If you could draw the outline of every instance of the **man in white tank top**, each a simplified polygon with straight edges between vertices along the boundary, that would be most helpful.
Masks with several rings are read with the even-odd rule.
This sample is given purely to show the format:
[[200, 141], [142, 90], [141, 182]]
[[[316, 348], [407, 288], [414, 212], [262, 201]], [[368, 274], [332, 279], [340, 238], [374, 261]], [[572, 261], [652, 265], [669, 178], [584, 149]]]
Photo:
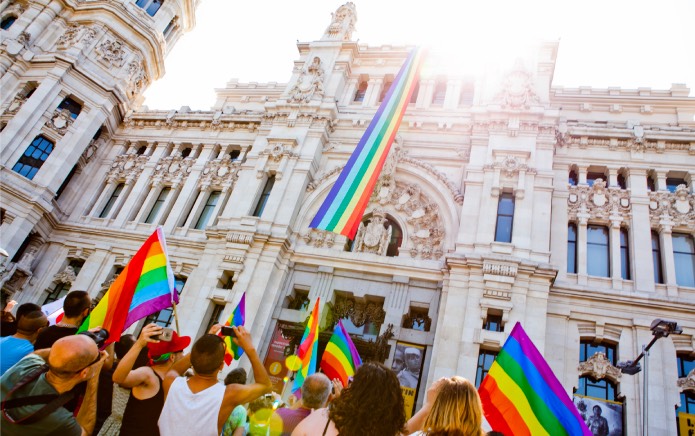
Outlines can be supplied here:
[[[196, 341], [191, 352], [175, 364], [166, 376], [163, 383], [165, 395], [165, 403], [158, 422], [161, 436], [193, 435], [198, 436], [219, 436], [224, 423], [237, 405], [252, 401], [271, 390], [271, 381], [253, 345], [251, 336], [244, 327], [233, 327], [236, 335], [232, 340], [242, 348], [251, 361], [255, 383], [244, 385], [232, 384], [225, 386], [218, 382], [217, 377], [224, 365], [225, 345], [221, 338], [215, 335], [222, 326], [214, 326], [209, 333]], [[188, 379], [179, 377], [192, 365], [194, 375]]]

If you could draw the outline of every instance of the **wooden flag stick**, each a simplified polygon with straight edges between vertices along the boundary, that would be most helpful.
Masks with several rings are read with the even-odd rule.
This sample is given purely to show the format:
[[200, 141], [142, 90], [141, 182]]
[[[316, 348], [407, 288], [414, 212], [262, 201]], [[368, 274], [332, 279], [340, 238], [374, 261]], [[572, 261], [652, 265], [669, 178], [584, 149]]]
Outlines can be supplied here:
[[176, 303], [172, 301], [173, 307], [173, 312], [175, 320], [176, 326], [176, 330], [177, 334], [180, 334], [179, 321], [177, 313], [177, 308]]

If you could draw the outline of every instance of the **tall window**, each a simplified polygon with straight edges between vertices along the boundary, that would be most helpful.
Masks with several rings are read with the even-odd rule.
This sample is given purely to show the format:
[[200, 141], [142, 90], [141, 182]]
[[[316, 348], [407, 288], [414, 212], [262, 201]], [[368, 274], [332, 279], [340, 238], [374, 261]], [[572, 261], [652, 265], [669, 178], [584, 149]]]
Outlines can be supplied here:
[[77, 102], [70, 97], [66, 97], [58, 106], [58, 109], [67, 109], [70, 113], [70, 115], [73, 120], [77, 118], [81, 111], [82, 105]]
[[[143, 326], [153, 323], [163, 327], [170, 327], [174, 319], [173, 312], [173, 308], [169, 307], [171, 308], [164, 309], [156, 313], [149, 315], [144, 322]], [[175, 277], [175, 287], [178, 294], [180, 296], [185, 285], [186, 279], [179, 277]]]
[[255, 208], [252, 216], [260, 217], [265, 207], [275, 182], [275, 175], [269, 176], [262, 193]]
[[577, 273], [577, 225], [571, 222], [568, 226], [568, 232], [567, 255], [567, 272], [575, 274]]
[[[54, 288], [50, 292], [44, 301], [43, 305], [47, 304], [51, 302], [56, 301], [64, 297], [70, 290], [72, 284], [68, 283], [58, 282]], [[78, 275], [81, 269], [85, 262], [81, 260], [70, 260], [69, 265], [73, 270], [76, 276]]]
[[221, 194], [221, 191], [213, 191], [209, 195], [205, 205], [195, 225], [194, 229], [204, 229], [211, 218]]
[[588, 172], [587, 175], [587, 182], [589, 186], [593, 186], [594, 182], [598, 179], [602, 179], [605, 183], [608, 179], [604, 173], [596, 172]]
[[578, 175], [576, 171], [575, 170], [571, 170], [569, 173], [568, 178], [568, 184], [572, 186], [576, 186], [578, 183]]
[[409, 103], [413, 103], [414, 104], [416, 103], [419, 92], [419, 80], [415, 85], [415, 86], [411, 95], [411, 97]]
[[483, 322], [483, 329], [490, 331], [501, 332], [503, 328], [503, 315], [500, 311], [492, 309], [488, 309], [488, 312]]
[[33, 140], [24, 153], [13, 167], [12, 170], [29, 179], [32, 180], [33, 178], [54, 149], [54, 143], [43, 136], [39, 135]]
[[394, 257], [399, 255], [399, 248], [402, 243], [402, 231], [400, 227], [393, 219], [387, 218], [387, 224], [392, 230], [390, 239], [386, 254], [387, 257]]
[[622, 189], [627, 189], [627, 180], [623, 173], [619, 173], [617, 176], [617, 180], [618, 186]]
[[628, 234], [628, 230], [625, 228], [620, 228], [620, 249], [621, 271], [621, 275], [622, 279], [627, 280], [631, 280], [630, 266]]
[[513, 194], [508, 193], [504, 193], [500, 195], [498, 206], [496, 227], [495, 236], [495, 241], [500, 242], [511, 242], [512, 238], [512, 233], [514, 209], [515, 206]]
[[656, 191], [656, 185], [654, 177], [650, 175], [648, 175], [647, 178], [647, 186], [648, 190], [652, 192]]
[[172, 188], [166, 187], [161, 190], [161, 191], [147, 217], [145, 223], [149, 224], [154, 223], [156, 218], [158, 217], [159, 213], [162, 208], [171, 189]]
[[63, 182], [60, 186], [56, 193], [54, 197], [56, 200], [60, 198], [62, 194], [69, 184], [71, 180], [74, 176], [77, 170], [77, 165], [74, 165]]
[[364, 99], [368, 86], [368, 82], [363, 80], [359, 84], [354, 96], [353, 101], [356, 102], [362, 102]]
[[393, 82], [393, 79], [389, 77], [390, 78], [385, 78], [379, 98], [379, 102], [381, 103], [384, 99], [390, 88]]
[[445, 81], [437, 81], [435, 87], [432, 99], [432, 105], [442, 105], [445, 101], [447, 85]]
[[[680, 393], [680, 406], [676, 408], [677, 425], [680, 425], [680, 414], [695, 414], [695, 393], [692, 391], [685, 391]], [[690, 372], [695, 368], [695, 359], [689, 357], [683, 354], [677, 354], [678, 378], [682, 378], [687, 377]], [[680, 436], [685, 436], [687, 435], [680, 434]]]
[[[590, 397], [614, 401], [616, 400], [616, 385], [605, 378], [599, 380], [593, 379], [587, 376], [584, 376], [579, 378], [579, 386], [576, 392], [577, 394]], [[616, 365], [616, 347], [611, 344], [602, 343], [598, 344], [594, 344], [590, 341], [582, 340], [580, 344], [580, 362], [584, 362], [593, 356], [596, 352], [603, 352], [612, 365]]]
[[108, 216], [121, 193], [124, 187], [124, 183], [119, 183], [115, 188], [106, 204], [99, 215], [99, 218], [104, 218]]
[[207, 333], [214, 324], [221, 323], [223, 324], [225, 320], [220, 319], [223, 311], [226, 305], [214, 303], [212, 303], [213, 306], [211, 315], [209, 319], [206, 327], [204, 333]]
[[17, 18], [17, 17], [10, 15], [3, 19], [0, 23], [0, 28], [3, 30], [7, 30], [13, 25]]
[[163, 2], [162, 0], [137, 0], [136, 5], [145, 10], [146, 13], [151, 16], [154, 16], [160, 8]]
[[483, 350], [482, 348], [479, 353], [479, 354], [476, 372], [475, 387], [479, 387], [482, 381], [485, 377], [489, 371], [498, 353], [497, 351]]
[[604, 226], [589, 225], [587, 229], [587, 271], [588, 275], [603, 277], [610, 277], [609, 247], [609, 235], [608, 228]]
[[655, 283], [664, 283], [663, 279], [662, 268], [661, 256], [660, 249], [660, 241], [659, 234], [655, 231], [651, 231], [652, 253]]
[[695, 287], [695, 241], [692, 236], [686, 234], [672, 233], [675, 269], [676, 271], [676, 283], [681, 286]]

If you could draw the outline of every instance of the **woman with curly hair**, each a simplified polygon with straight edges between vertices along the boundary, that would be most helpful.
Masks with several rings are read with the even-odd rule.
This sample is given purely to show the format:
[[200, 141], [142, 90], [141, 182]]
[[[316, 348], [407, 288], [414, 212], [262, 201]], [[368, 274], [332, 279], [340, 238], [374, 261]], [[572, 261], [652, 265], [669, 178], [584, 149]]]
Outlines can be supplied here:
[[[458, 376], [443, 378], [434, 383], [427, 393], [427, 403], [417, 415], [427, 414], [421, 431], [414, 432], [412, 436], [480, 436], [484, 434], [481, 427], [482, 423], [482, 407], [480, 398], [474, 385], [466, 379]], [[414, 418], [408, 422], [408, 428], [412, 429]]]
[[339, 396], [334, 400], [329, 408], [319, 409], [303, 420], [293, 431], [292, 436], [316, 436], [320, 435], [333, 436], [397, 436], [404, 430], [405, 418], [404, 403], [397, 377], [390, 369], [380, 363], [366, 362], [358, 369], [351, 384], [342, 390]]

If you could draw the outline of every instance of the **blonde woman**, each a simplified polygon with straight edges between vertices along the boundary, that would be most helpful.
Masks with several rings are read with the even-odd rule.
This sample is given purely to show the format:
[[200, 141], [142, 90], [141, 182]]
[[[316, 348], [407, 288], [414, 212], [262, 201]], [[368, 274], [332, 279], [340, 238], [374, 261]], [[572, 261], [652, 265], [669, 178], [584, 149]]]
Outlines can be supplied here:
[[[482, 436], [482, 408], [480, 398], [474, 385], [466, 379], [458, 376], [443, 378], [439, 380], [428, 390], [427, 403], [417, 415], [421, 416], [426, 413], [422, 429], [412, 434], [416, 436]], [[412, 430], [413, 422], [412, 418], [407, 427]]]

